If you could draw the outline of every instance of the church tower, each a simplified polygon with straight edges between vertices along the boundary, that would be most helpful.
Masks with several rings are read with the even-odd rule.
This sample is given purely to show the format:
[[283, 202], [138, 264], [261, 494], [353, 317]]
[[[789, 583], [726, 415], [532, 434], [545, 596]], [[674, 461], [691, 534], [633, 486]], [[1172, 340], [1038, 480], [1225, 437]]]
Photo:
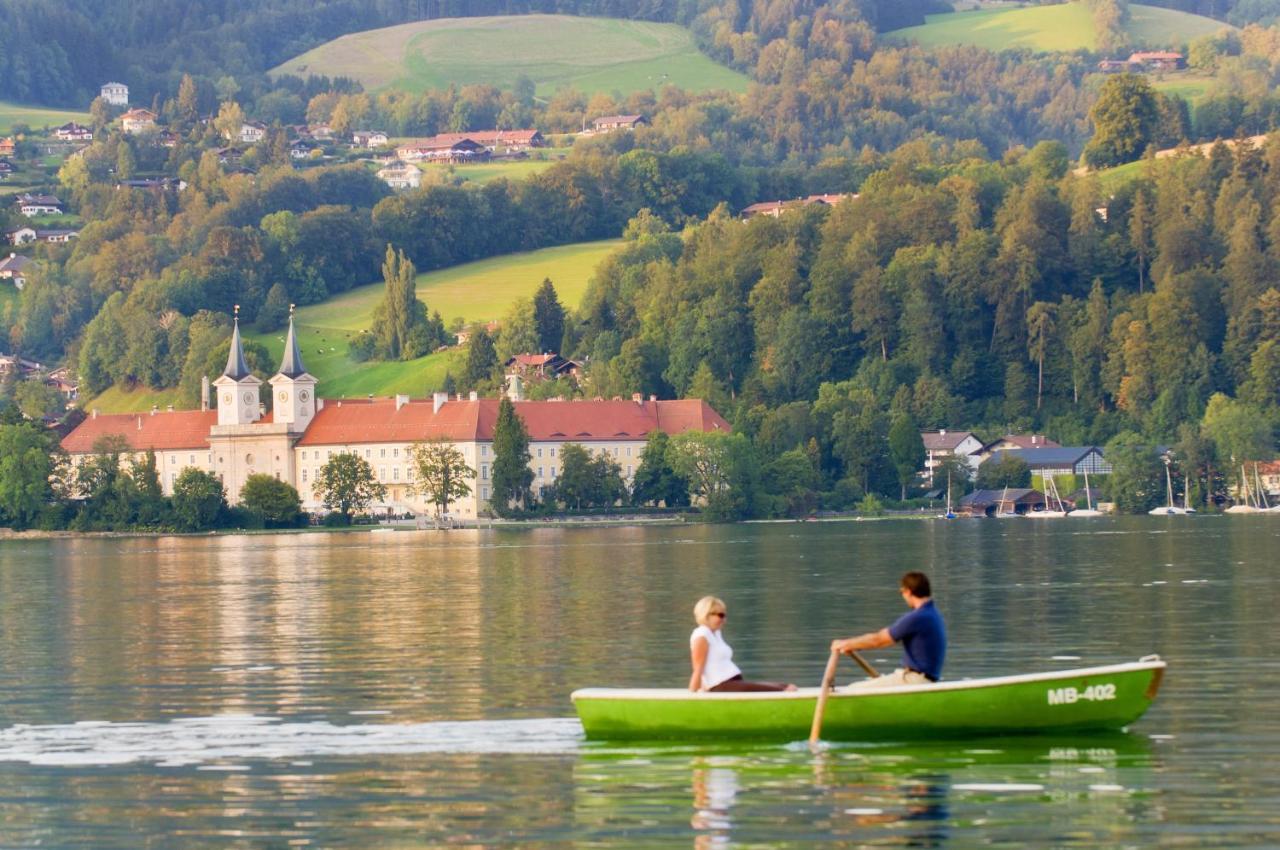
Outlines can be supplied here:
[[305, 371], [297, 339], [293, 317], [293, 305], [291, 305], [288, 331], [282, 361], [277, 374], [269, 380], [274, 396], [274, 422], [287, 424], [290, 433], [304, 433], [315, 415], [317, 402], [315, 396], [316, 379]]
[[260, 418], [260, 380], [252, 374], [245, 359], [238, 324], [238, 308], [237, 304], [231, 344], [226, 367], [222, 375], [213, 382], [217, 392], [218, 425], [242, 425], [254, 423]]

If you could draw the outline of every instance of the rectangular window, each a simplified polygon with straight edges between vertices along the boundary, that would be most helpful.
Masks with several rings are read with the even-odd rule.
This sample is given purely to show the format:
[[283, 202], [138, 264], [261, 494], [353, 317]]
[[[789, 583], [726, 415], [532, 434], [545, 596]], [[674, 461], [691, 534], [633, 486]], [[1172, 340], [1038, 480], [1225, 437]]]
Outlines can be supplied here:
[[398, 458], [399, 456], [399, 451], [398, 446], [397, 448], [393, 448], [393, 457]]
[[489, 449], [488, 445], [481, 445], [481, 457], [487, 457]]
[[540, 446], [537, 450], [537, 457], [542, 459], [543, 455], [543, 450]]
[[398, 481], [400, 478], [400, 467], [394, 467], [392, 471], [393, 471], [393, 480]]
[[629, 463], [626, 468], [626, 473], [627, 477], [631, 477], [632, 475], [632, 467]]
[[553, 467], [550, 470], [550, 476], [552, 480], [555, 480], [556, 476], [556, 469], [557, 468]]
[[538, 478], [543, 478], [544, 476], [544, 471], [542, 466], [538, 467], [537, 474]]
[[386, 450], [387, 449], [384, 448], [380, 449], [380, 457], [382, 458], [386, 458]]
[[482, 490], [482, 499], [487, 500], [489, 497], [489, 488], [485, 487]]
[[195, 462], [194, 458], [194, 454], [190, 455], [189, 456], [189, 465], [190, 465], [194, 466]]
[[382, 466], [379, 471], [379, 480], [383, 480], [383, 481], [387, 480], [387, 476], [386, 467]]
[[169, 463], [172, 465], [176, 465], [177, 462], [176, 455], [171, 455], [169, 459]]
[[550, 457], [555, 459], [556, 455], [556, 449], [557, 448], [554, 447], [550, 448]]
[[176, 480], [176, 474], [170, 472], [169, 481], [171, 488], [175, 484]]
[[415, 468], [411, 465], [407, 470], [407, 480], [411, 482], [415, 480]]
[[626, 455], [628, 458], [632, 457], [632, 447], [628, 446], [627, 448], [626, 446]]
[[305, 468], [302, 471], [302, 479], [301, 479], [303, 483], [307, 483], [308, 479], [308, 472]]
[[489, 466], [486, 464], [482, 464], [481, 471], [481, 478], [487, 480], [489, 477]]

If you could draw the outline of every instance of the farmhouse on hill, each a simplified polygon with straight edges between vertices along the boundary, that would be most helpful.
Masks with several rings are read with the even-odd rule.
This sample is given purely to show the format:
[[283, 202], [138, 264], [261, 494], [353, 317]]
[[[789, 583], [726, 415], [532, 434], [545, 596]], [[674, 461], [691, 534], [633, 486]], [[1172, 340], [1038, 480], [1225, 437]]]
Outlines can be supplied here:
[[791, 200], [783, 200], [760, 202], [744, 207], [740, 217], [744, 220], [763, 215], [777, 218], [786, 212], [816, 204], [828, 206], [833, 206], [845, 199], [856, 199], [859, 195], [850, 193], [844, 194], [817, 194]]
[[13, 137], [0, 137], [0, 156], [13, 156], [16, 152], [16, 143]]
[[54, 136], [58, 139], [64, 141], [93, 141], [93, 133], [91, 129], [75, 122], [70, 122], [59, 127], [54, 130]]
[[26, 283], [26, 269], [32, 265], [33, 261], [26, 257], [15, 253], [11, 253], [6, 257], [0, 260], [0, 279], [9, 280], [17, 290], [23, 289]]
[[649, 125], [649, 121], [643, 114], [633, 114], [629, 115], [616, 115], [602, 116], [592, 120], [592, 133], [606, 133], [618, 130], [633, 130], [642, 125]]
[[363, 147], [369, 149], [373, 149], [382, 147], [388, 144], [389, 138], [385, 132], [378, 130], [367, 130], [365, 131], [357, 131], [352, 134], [353, 144], [358, 147]]
[[[180, 471], [191, 466], [219, 477], [233, 503], [248, 477], [261, 472], [296, 487], [306, 509], [321, 508], [315, 486], [320, 469], [335, 454], [352, 453], [366, 460], [387, 492], [381, 511], [427, 513], [432, 507], [415, 491], [410, 449], [418, 441], [443, 440], [452, 443], [476, 474], [468, 481], [472, 495], [455, 503], [457, 516], [476, 518], [488, 508], [494, 452], [493, 439], [500, 399], [435, 393], [432, 398], [322, 399], [316, 395], [318, 380], [306, 372], [291, 319], [279, 371], [267, 382], [274, 401], [273, 411], [264, 414], [261, 382], [247, 367], [237, 321], [224, 373], [213, 382], [217, 406], [209, 410], [207, 393], [201, 410], [102, 415], [94, 411], [61, 441], [74, 466], [88, 461], [101, 438], [114, 435], [124, 438], [135, 457], [154, 451], [163, 491], [170, 495]], [[658, 430], [674, 435], [690, 431], [730, 431], [730, 425], [703, 400], [524, 401], [519, 376], [513, 376], [507, 394], [530, 434], [530, 462], [536, 494], [556, 482], [563, 447], [571, 442], [617, 462], [628, 481], [636, 474], [649, 434]]]
[[42, 215], [58, 215], [64, 213], [64, 205], [56, 196], [45, 194], [20, 193], [15, 199], [15, 203], [20, 213], [27, 217]]
[[151, 132], [156, 128], [157, 115], [149, 110], [140, 108], [134, 108], [124, 113], [120, 119], [122, 129], [126, 134], [135, 135]]
[[562, 376], [580, 377], [582, 370], [581, 364], [554, 353], [536, 354], [524, 353], [511, 356], [504, 364], [507, 375], [518, 375], [527, 380], [541, 380], [558, 378]]

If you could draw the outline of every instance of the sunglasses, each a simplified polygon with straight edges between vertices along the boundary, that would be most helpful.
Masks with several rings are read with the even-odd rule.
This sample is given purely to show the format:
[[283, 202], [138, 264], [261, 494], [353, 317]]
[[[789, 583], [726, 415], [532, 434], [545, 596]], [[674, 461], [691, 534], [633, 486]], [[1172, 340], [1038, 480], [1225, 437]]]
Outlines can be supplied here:
[[726, 618], [728, 613], [724, 612], [712, 612], [708, 615], [714, 617]]

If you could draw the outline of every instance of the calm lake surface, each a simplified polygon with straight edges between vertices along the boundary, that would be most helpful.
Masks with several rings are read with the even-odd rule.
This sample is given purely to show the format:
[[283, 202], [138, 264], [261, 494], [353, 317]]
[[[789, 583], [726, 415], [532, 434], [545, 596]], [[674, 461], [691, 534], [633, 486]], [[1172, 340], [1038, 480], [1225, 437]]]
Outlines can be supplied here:
[[[819, 841], [848, 846], [1280, 846], [1280, 633], [1277, 585], [1280, 517], [1140, 518], [1114, 520], [788, 523], [739, 526], [431, 532], [59, 541], [0, 544], [0, 847], [112, 848], [420, 847], [444, 844], [574, 846], [790, 846]], [[583, 742], [568, 694], [582, 686], [684, 686], [692, 604], [706, 592], [725, 597], [730, 614], [724, 631], [747, 675], [818, 684], [831, 638], [879, 628], [903, 610], [895, 580], [910, 567], [927, 569], [950, 630], [949, 678], [1071, 668], [1161, 654], [1171, 665], [1155, 707], [1125, 735], [981, 741], [965, 745], [834, 745], [815, 755], [802, 745], [624, 747]], [[881, 650], [868, 657], [892, 668], [896, 654]]]

